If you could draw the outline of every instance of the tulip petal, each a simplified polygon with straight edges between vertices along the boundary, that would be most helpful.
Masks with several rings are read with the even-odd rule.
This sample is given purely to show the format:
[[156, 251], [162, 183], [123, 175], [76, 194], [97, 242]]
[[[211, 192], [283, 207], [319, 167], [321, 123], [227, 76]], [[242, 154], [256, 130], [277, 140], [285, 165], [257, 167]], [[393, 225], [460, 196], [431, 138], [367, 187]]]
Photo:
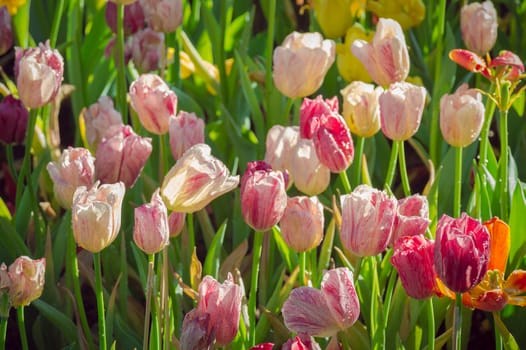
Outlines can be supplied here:
[[492, 270], [496, 269], [504, 274], [510, 249], [510, 230], [508, 225], [503, 221], [497, 218], [494, 218], [484, 223], [484, 225], [488, 230], [490, 234], [490, 256], [488, 264], [488, 270]]

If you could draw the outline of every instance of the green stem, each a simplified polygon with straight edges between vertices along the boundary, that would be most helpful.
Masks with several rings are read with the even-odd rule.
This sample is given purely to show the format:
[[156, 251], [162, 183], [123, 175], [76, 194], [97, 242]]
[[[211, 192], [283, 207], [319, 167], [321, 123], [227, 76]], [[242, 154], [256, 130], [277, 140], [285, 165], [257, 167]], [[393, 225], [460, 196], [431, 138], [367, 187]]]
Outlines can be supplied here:
[[427, 349], [430, 350], [434, 350], [435, 348], [435, 326], [434, 311], [433, 300], [432, 298], [428, 298], [426, 302], [427, 311], [427, 315], [428, 337], [428, 345]]
[[361, 182], [362, 158], [364, 147], [365, 138], [363, 137], [357, 137], [356, 143], [355, 145], [354, 166], [352, 179], [354, 186], [358, 186]]
[[6, 335], [8, 322], [8, 318], [6, 317], [1, 316], [0, 319], [0, 350], [5, 350], [6, 340]]
[[462, 180], [462, 157], [463, 147], [455, 147], [455, 170], [454, 193], [454, 217], [460, 217], [461, 209], [461, 202]]
[[117, 55], [115, 65], [117, 68], [117, 95], [116, 97], [118, 109], [121, 113], [123, 121], [126, 125], [128, 122], [127, 104], [126, 97], [127, 91], [125, 70], [124, 49], [124, 29], [123, 25], [124, 15], [124, 4], [117, 4], [117, 37], [116, 41]]
[[[483, 126], [481, 132], [481, 138], [479, 151], [480, 161], [480, 166], [486, 166], [488, 161], [488, 151], [490, 146], [489, 137], [490, 129], [494, 113], [495, 108], [496, 106], [492, 99], [487, 98], [485, 106], [485, 114]], [[495, 85], [493, 82], [490, 88], [490, 95], [493, 95], [495, 91]], [[483, 176], [483, 183], [486, 184], [486, 179], [485, 172], [482, 172]]]
[[105, 313], [104, 300], [102, 280], [101, 261], [100, 252], [93, 254], [95, 273], [95, 280], [96, 284], [95, 288], [95, 292], [97, 304], [98, 317], [99, 337], [99, 349], [106, 350], [107, 346], [106, 341], [106, 334]]
[[11, 144], [7, 144], [6, 147], [6, 157], [8, 165], [8, 168], [12, 178], [15, 182], [15, 183], [18, 182], [18, 177], [15, 166], [14, 157], [13, 145]]
[[61, 20], [63, 14], [64, 6], [64, 0], [58, 0], [57, 5], [56, 3], [55, 13], [53, 19], [52, 26], [50, 34], [50, 39], [49, 37], [51, 47], [55, 47], [56, 45], [57, 38]]
[[508, 111], [509, 110], [505, 109], [500, 111], [500, 125], [499, 129], [500, 137], [500, 157], [499, 161], [500, 169], [500, 202], [501, 213], [500, 217], [507, 222], [508, 218], [509, 199], [508, 188], [508, 157]]
[[268, 0], [267, 25], [267, 32], [265, 54], [265, 87], [266, 107], [267, 115], [271, 117], [266, 120], [271, 124], [266, 126], [269, 128], [273, 125], [276, 124], [273, 117], [271, 112], [272, 100], [272, 93], [274, 85], [272, 75], [272, 64], [274, 44], [275, 24], [277, 1], [275, 0]]
[[393, 182], [395, 174], [398, 152], [398, 147], [399, 145], [395, 140], [392, 144], [390, 160], [389, 162], [388, 169], [384, 186], [384, 189], [391, 191], [392, 182]]
[[345, 169], [339, 173], [339, 175], [340, 179], [344, 188], [345, 193], [347, 194], [351, 192], [351, 186]]
[[284, 114], [283, 120], [286, 121], [293, 121], [293, 116], [291, 115], [292, 107], [294, 104], [294, 99], [292, 98], [288, 98], [287, 96], [287, 100], [283, 116]]
[[[503, 339], [499, 329], [500, 328], [495, 325], [494, 325], [495, 345], [495, 350], [502, 350], [503, 348]], [[494, 318], [494, 322], [496, 323], [495, 320], [499, 318], [499, 311], [497, 311], [492, 313]]]
[[163, 181], [164, 176], [166, 167], [164, 166], [169, 163], [168, 158], [168, 154], [166, 144], [166, 137], [163, 133], [163, 135], [159, 135], [160, 150], [159, 161], [159, 183], [162, 183]]
[[253, 249], [252, 254], [252, 265], [250, 290], [248, 310], [249, 316], [250, 333], [249, 340], [250, 344], [248, 345], [251, 347], [255, 345], [256, 333], [256, 323], [257, 301], [257, 294], [258, 282], [260, 263], [264, 233], [256, 231], [254, 235]]
[[145, 294], [146, 294], [145, 320], [144, 322], [143, 341], [143, 350], [149, 350], [149, 338], [150, 322], [151, 304], [153, 285], [153, 275], [155, 258], [155, 254], [148, 254], [148, 270], [146, 286]]
[[462, 330], [462, 293], [456, 293], [455, 303], [454, 316], [453, 340], [453, 350], [461, 350]]
[[373, 340], [373, 349], [385, 349], [385, 329], [383, 326], [383, 314], [381, 310], [382, 306], [380, 302], [381, 295], [380, 294], [380, 289], [378, 277], [377, 265], [376, 256], [370, 256], [369, 260], [371, 264], [372, 284], [371, 292], [370, 315], [370, 323], [371, 337]]
[[26, 331], [25, 327], [24, 312], [24, 306], [19, 306], [17, 309], [17, 317], [19, 332], [23, 350], [28, 350], [28, 344]]
[[185, 266], [188, 266], [188, 269], [184, 272], [189, 274], [185, 280], [189, 280], [191, 274], [190, 270], [192, 256], [195, 246], [195, 233], [194, 226], [193, 213], [188, 213], [186, 217], [187, 222], [187, 226], [188, 244], [189, 249], [185, 249], [186, 255], [186, 261]]
[[303, 286], [305, 286], [307, 285], [306, 273], [306, 252], [301, 252], [300, 255], [300, 281]]
[[394, 141], [398, 143], [399, 143], [399, 148], [398, 152], [399, 160], [399, 166], [403, 188], [405, 196], [410, 196], [411, 194], [410, 182], [409, 181], [407, 170], [405, 155], [404, 141]]
[[171, 337], [170, 326], [170, 320], [169, 297], [169, 287], [168, 260], [168, 250], [166, 246], [162, 252], [162, 259], [163, 263], [162, 272], [162, 299], [161, 297], [164, 322], [163, 331], [164, 329], [164, 349], [169, 350], [171, 342], [170, 341]]

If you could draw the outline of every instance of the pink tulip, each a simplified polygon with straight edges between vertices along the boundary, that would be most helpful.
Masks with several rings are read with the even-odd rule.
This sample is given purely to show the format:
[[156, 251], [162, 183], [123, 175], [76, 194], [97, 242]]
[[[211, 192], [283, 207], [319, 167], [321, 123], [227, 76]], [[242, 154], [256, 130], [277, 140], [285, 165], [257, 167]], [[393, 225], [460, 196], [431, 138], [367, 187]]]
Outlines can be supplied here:
[[321, 347], [319, 345], [312, 337], [305, 333], [298, 333], [293, 339], [289, 339], [282, 347], [281, 350], [321, 350]]
[[247, 168], [242, 178], [240, 195], [242, 215], [247, 224], [257, 231], [267, 231], [280, 221], [287, 203], [287, 199], [285, 179], [283, 173], [279, 171], [273, 171], [270, 165], [263, 161], [256, 161], [247, 164]]
[[379, 97], [383, 90], [380, 86], [375, 88], [373, 84], [367, 84], [360, 81], [354, 81], [341, 91], [343, 98], [343, 116], [351, 132], [356, 135], [362, 137], [371, 137], [379, 131], [380, 127]]
[[437, 224], [434, 257], [435, 268], [438, 275], [447, 287], [455, 292], [460, 293], [466, 292], [475, 286], [480, 283], [486, 273], [488, 264], [490, 251], [489, 244], [489, 233], [485, 226], [476, 220], [463, 213], [461, 217], [457, 219], [452, 218], [446, 215], [442, 216]]
[[170, 117], [176, 115], [177, 105], [177, 96], [160, 77], [154, 74], [144, 74], [131, 84], [129, 93], [132, 107], [137, 113], [142, 124], [148, 131], [158, 135], [165, 134], [169, 129], [169, 123]]
[[0, 103], [0, 140], [7, 144], [20, 144], [24, 143], [27, 127], [29, 112], [22, 102], [11, 95], [4, 97]]
[[76, 148], [68, 147], [68, 149], [64, 150], [61, 155], [59, 160], [48, 163], [47, 168], [52, 181], [53, 181], [55, 198], [62, 207], [66, 209], [70, 209], [73, 201], [73, 196], [76, 190], [80, 186], [84, 186], [89, 187], [93, 184], [95, 176], [95, 160], [87, 149], [81, 148]]
[[412, 236], [424, 234], [430, 224], [429, 215], [429, 207], [427, 197], [419, 195], [413, 195], [397, 201], [398, 202], [391, 242], [395, 243], [397, 239], [403, 236]]
[[480, 55], [483, 55], [489, 52], [495, 44], [497, 37], [497, 31], [498, 27], [496, 10], [491, 1], [486, 1], [482, 3], [472, 3], [462, 6], [460, 20], [462, 37], [468, 49]]
[[287, 199], [287, 204], [280, 222], [281, 235], [288, 246], [297, 252], [303, 252], [314, 248], [318, 246], [323, 238], [324, 221], [323, 206], [317, 197], [312, 197], [299, 196]]
[[289, 158], [290, 166], [289, 172], [294, 182], [296, 188], [300, 191], [308, 195], [313, 196], [321, 193], [326, 190], [330, 183], [330, 169], [321, 163], [316, 154], [316, 149], [312, 140], [304, 139], [299, 139]]
[[152, 196], [151, 202], [137, 207], [134, 212], [135, 216], [135, 223], [133, 233], [133, 239], [137, 246], [143, 251], [148, 254], [154, 254], [160, 251], [169, 244], [170, 235], [169, 230], [167, 210], [159, 194], [159, 189], [157, 189]]
[[184, 227], [186, 215], [186, 213], [178, 212], [173, 212], [168, 216], [168, 221], [170, 237], [175, 237], [179, 235]]
[[226, 167], [220, 160], [212, 156], [210, 147], [205, 144], [197, 144], [188, 149], [170, 170], [164, 179], [161, 189], [161, 194], [168, 208], [173, 211], [191, 213], [202, 209], [208, 205], [211, 201], [223, 194], [232, 190], [238, 186], [239, 180], [239, 176], [230, 176], [229, 170]]
[[[274, 170], [278, 170], [284, 172], [286, 171], [290, 173], [291, 167], [290, 161], [294, 154], [294, 149], [299, 139], [299, 130], [297, 126], [287, 126], [275, 125], [267, 132], [266, 143], [265, 162], [269, 163]], [[293, 178], [291, 180], [292, 183]]]
[[391, 239], [396, 212], [397, 201], [394, 197], [390, 196], [384, 191], [380, 191], [369, 186], [365, 185], [359, 185], [349, 194], [341, 196], [342, 220], [340, 235], [343, 246], [350, 251], [359, 256], [374, 256], [385, 250]]
[[115, 109], [111, 97], [107, 96], [101, 96], [96, 103], [89, 106], [84, 112], [82, 116], [84, 121], [86, 140], [92, 150], [96, 150], [104, 135], [112, 126], [122, 125], [122, 118], [120, 113]]
[[165, 58], [165, 40], [164, 33], [157, 32], [147, 27], [137, 32], [131, 36], [131, 58], [135, 66], [139, 72], [146, 73], [158, 70], [163, 67]]
[[425, 103], [426, 93], [425, 88], [404, 82], [390, 84], [388, 91], [384, 91], [379, 97], [381, 124], [382, 131], [387, 138], [396, 141], [403, 141], [408, 139], [414, 135], [419, 128]]
[[169, 32], [173, 32], [181, 25], [183, 16], [182, 0], [139, 0], [144, 10], [146, 19], [150, 27], [155, 31], [168, 33]]
[[399, 23], [391, 19], [380, 18], [377, 25], [377, 29], [371, 44], [364, 40], [356, 40], [352, 45], [351, 49], [353, 53], [362, 63], [371, 77], [378, 85], [387, 86], [395, 82], [400, 82], [405, 80], [408, 76], [410, 65], [408, 52], [403, 31]]
[[204, 129], [205, 127], [203, 119], [199, 118], [193, 113], [182, 111], [180, 111], [178, 115], [175, 117], [170, 118], [169, 125], [169, 135], [170, 145], [173, 157], [177, 160], [191, 147], [197, 144], [204, 143], [205, 141]]
[[196, 309], [194, 309], [186, 313], [183, 322], [181, 336], [179, 341], [181, 350], [209, 350], [213, 349], [214, 338], [214, 334], [209, 331], [211, 327], [210, 322], [210, 315], [207, 313], [203, 313]]
[[263, 343], [256, 345], [250, 348], [250, 350], [272, 350], [274, 346], [274, 344], [272, 343]]
[[131, 188], [135, 183], [152, 151], [151, 139], [142, 137], [136, 134], [131, 127], [122, 125], [113, 127], [108, 131], [97, 149], [95, 162], [96, 178], [103, 183], [113, 183], [121, 181], [126, 185], [126, 188]]
[[[145, 20], [144, 13], [142, 7], [139, 2], [135, 2], [124, 6], [124, 10], [123, 27], [125, 35], [130, 35], [134, 33], [143, 28], [145, 24]], [[117, 33], [117, 5], [113, 2], [109, 1], [106, 3], [105, 18], [106, 22], [108, 26], [109, 26], [113, 33]]]
[[323, 99], [323, 96], [319, 95], [314, 99], [305, 98], [302, 103], [300, 111], [300, 134], [301, 138], [312, 139], [316, 133], [321, 123], [320, 118], [324, 115], [335, 114], [339, 113], [339, 105], [337, 96], [329, 99]]
[[15, 72], [16, 80], [19, 96], [26, 107], [33, 108], [39, 108], [49, 103], [57, 94], [60, 88], [63, 77], [64, 66], [62, 57], [58, 51], [50, 48], [48, 40], [45, 44], [40, 43], [38, 47], [25, 49], [15, 48]]
[[6, 7], [1, 5], [0, 10], [0, 55], [4, 55], [13, 45], [13, 35], [12, 30], [11, 17]]
[[26, 256], [20, 256], [7, 268], [4, 263], [0, 268], [0, 289], [7, 288], [8, 292], [9, 301], [11, 305], [16, 308], [29, 305], [33, 301], [37, 299], [41, 296], [44, 286], [45, 280], [46, 258], [34, 260]]

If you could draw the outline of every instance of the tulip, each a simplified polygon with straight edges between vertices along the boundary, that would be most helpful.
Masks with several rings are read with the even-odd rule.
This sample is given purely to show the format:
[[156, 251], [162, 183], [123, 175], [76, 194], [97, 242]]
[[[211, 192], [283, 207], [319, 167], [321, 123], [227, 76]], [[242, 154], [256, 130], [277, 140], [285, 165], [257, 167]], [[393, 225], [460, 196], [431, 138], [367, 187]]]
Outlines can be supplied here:
[[316, 19], [323, 33], [327, 38], [336, 39], [342, 37], [348, 28], [353, 24], [355, 17], [357, 11], [351, 12], [351, 9], [354, 2], [353, 0], [313, 0], [312, 4], [315, 14]]
[[281, 350], [321, 350], [321, 347], [319, 345], [312, 337], [305, 333], [298, 333], [294, 339], [290, 339], [282, 346]]
[[131, 58], [135, 66], [139, 72], [147, 73], [161, 68], [165, 63], [165, 42], [164, 33], [156, 32], [149, 28], [145, 28], [137, 32], [131, 36]]
[[186, 213], [177, 212], [173, 212], [168, 216], [168, 221], [170, 237], [174, 237], [178, 236], [181, 232], [183, 228], [185, 223]]
[[346, 268], [335, 268], [324, 273], [321, 284], [321, 290], [315, 289], [311, 287], [300, 287], [293, 290], [283, 305], [282, 311], [285, 324], [287, 328], [295, 332], [301, 332], [313, 336], [318, 336], [322, 337], [334, 335], [340, 330], [344, 330], [352, 326], [358, 318], [360, 313], [360, 306], [354, 285], [352, 272]]
[[[125, 35], [130, 35], [137, 32], [144, 27], [145, 22], [145, 18], [144, 14], [143, 9], [139, 2], [135, 2], [124, 6], [123, 30]], [[117, 33], [117, 3], [109, 1], [106, 3], [105, 18], [106, 22], [108, 26], [109, 26], [113, 33]]]
[[390, 196], [384, 191], [380, 191], [367, 185], [359, 185], [349, 194], [341, 196], [342, 218], [340, 233], [341, 240], [344, 247], [348, 250], [359, 256], [373, 256], [383, 251], [387, 246], [391, 239], [396, 212], [397, 201], [394, 197]]
[[302, 103], [300, 111], [300, 134], [301, 138], [312, 139], [317, 131], [321, 123], [320, 119], [322, 115], [336, 114], [338, 113], [339, 107], [338, 100], [336, 96], [332, 98], [323, 100], [323, 96], [319, 95], [314, 99], [305, 98]]
[[454, 94], [441, 96], [440, 105], [440, 128], [445, 141], [449, 144], [456, 147], [464, 147], [469, 145], [477, 139], [481, 131], [484, 120], [485, 109], [480, 92], [475, 89], [468, 89], [467, 84], [462, 84]]
[[95, 160], [87, 149], [81, 148], [75, 148], [70, 147], [63, 151], [58, 161], [48, 163], [47, 168], [54, 185], [54, 193], [58, 203], [65, 209], [70, 209], [72, 205], [74, 193], [79, 186], [89, 187], [93, 184], [95, 176]]
[[84, 186], [80, 186], [74, 193], [72, 209], [72, 223], [73, 233], [75, 240], [79, 246], [93, 253], [97, 253], [112, 243], [115, 239], [120, 229], [121, 219], [121, 209], [125, 191], [125, 187], [123, 183], [107, 184], [99, 186], [97, 181], [92, 187], [88, 188]]
[[304, 97], [312, 94], [320, 87], [328, 70], [333, 63], [335, 58], [335, 43], [331, 40], [323, 40], [322, 36], [318, 33], [303, 33], [293, 32], [286, 37], [282, 44], [275, 49], [273, 55], [273, 76], [274, 82], [279, 91], [286, 96], [291, 98]]
[[12, 30], [11, 17], [6, 7], [2, 6], [0, 9], [0, 56], [5, 54], [13, 45], [13, 37]]
[[241, 189], [240, 193], [242, 216], [247, 224], [257, 231], [267, 231], [280, 221], [287, 204], [287, 199], [285, 179], [283, 173], [279, 171], [273, 171], [270, 165], [263, 161], [255, 161], [247, 164], [247, 168], [241, 180]]
[[175, 117], [170, 118], [169, 125], [169, 138], [172, 155], [177, 160], [191, 147], [197, 144], [204, 143], [205, 141], [204, 129], [205, 127], [203, 119], [197, 117], [195, 113], [191, 113], [183, 111], [180, 111], [178, 115]]
[[93, 104], [83, 111], [82, 115], [85, 131], [86, 140], [91, 149], [96, 150], [104, 135], [112, 126], [121, 125], [123, 124], [121, 114], [115, 109], [111, 97], [107, 96], [101, 96], [96, 103]]
[[396, 269], [406, 292], [410, 297], [417, 299], [423, 299], [433, 296], [437, 291], [437, 275], [434, 268], [434, 241], [428, 240], [422, 235], [416, 235], [412, 236], [403, 236], [395, 241], [394, 252], [390, 260], [393, 265]]
[[170, 235], [169, 230], [167, 210], [159, 193], [159, 189], [157, 189], [152, 196], [150, 203], [135, 208], [135, 222], [133, 234], [134, 241], [141, 250], [148, 254], [154, 254], [160, 251], [169, 244]]
[[403, 141], [408, 139], [416, 133], [420, 124], [425, 103], [426, 93], [425, 88], [404, 82], [390, 84], [388, 91], [384, 91], [379, 97], [381, 124], [382, 131], [386, 137], [394, 141]]
[[2, 1], [2, 6], [5, 6], [7, 9], [10, 15], [12, 16], [16, 15], [18, 8], [25, 4], [26, 2], [26, 0], [12, 0], [8, 1]]
[[142, 137], [136, 134], [130, 126], [126, 125], [113, 127], [108, 131], [97, 149], [95, 162], [96, 178], [103, 183], [113, 183], [121, 181], [126, 185], [126, 188], [131, 188], [135, 183], [152, 151], [151, 139]]
[[308, 195], [313, 196], [321, 193], [326, 190], [330, 183], [330, 169], [321, 163], [316, 154], [316, 149], [312, 140], [304, 139], [300, 139], [290, 155], [290, 173], [291, 177], [294, 181], [295, 187], [300, 191]]
[[139, 0], [144, 10], [145, 16], [150, 27], [155, 31], [168, 33], [169, 32], [173, 32], [181, 25], [183, 16], [182, 0]]
[[57, 50], [50, 48], [48, 40], [45, 44], [41, 43], [37, 48], [29, 48], [24, 50], [19, 47], [15, 48], [15, 72], [16, 80], [19, 96], [26, 107], [33, 108], [39, 108], [49, 103], [57, 94], [60, 88], [63, 77], [63, 58]]
[[262, 343], [257, 345], [256, 345], [250, 348], [250, 350], [272, 350], [274, 345], [273, 343]]
[[380, 18], [372, 43], [369, 43], [364, 40], [355, 40], [351, 49], [353, 53], [362, 63], [372, 78], [378, 85], [387, 86], [395, 82], [399, 82], [405, 80], [408, 76], [410, 65], [408, 52], [403, 31], [398, 22], [390, 19]]
[[169, 171], [165, 177], [161, 189], [161, 194], [165, 203], [170, 210], [180, 212], [191, 213], [202, 209], [219, 196], [236, 188], [239, 182], [239, 176], [230, 176], [229, 170], [226, 167], [220, 160], [212, 156], [210, 147], [205, 144], [197, 144], [188, 149], [183, 155]]
[[367, 84], [360, 81], [355, 81], [350, 84], [341, 91], [343, 98], [343, 116], [351, 132], [360, 137], [368, 137], [372, 136], [378, 132], [380, 128], [380, 122], [379, 97], [383, 90], [380, 86], [375, 88], [372, 84]]
[[193, 309], [185, 315], [182, 326], [181, 336], [179, 341], [181, 350], [208, 350], [213, 348], [214, 336], [209, 331], [210, 327], [210, 315], [206, 313], [200, 313], [197, 309]]
[[394, 223], [393, 234], [391, 242], [396, 242], [397, 239], [403, 236], [412, 236], [424, 234], [430, 224], [429, 215], [429, 207], [427, 199], [425, 196], [417, 195], [413, 195], [397, 201], [398, 202], [397, 209]]
[[7, 268], [4, 263], [0, 268], [0, 288], [8, 288], [8, 293], [9, 301], [12, 306], [16, 308], [29, 305], [33, 301], [37, 299], [41, 296], [44, 286], [45, 280], [46, 258], [34, 260], [26, 256], [20, 256]]
[[497, 14], [494, 6], [491, 1], [486, 1], [482, 3], [472, 3], [462, 6], [460, 20], [462, 37], [467, 48], [472, 51], [480, 55], [483, 55], [487, 53], [492, 49], [496, 42], [498, 25], [497, 20]]
[[468, 50], [458, 49], [454, 49], [449, 52], [449, 58], [456, 63], [468, 70], [472, 72], [480, 73], [488, 79], [492, 79], [491, 72], [489, 68], [487, 67], [486, 62], [483, 58], [476, 54]]
[[287, 204], [280, 222], [281, 234], [287, 245], [297, 252], [303, 252], [314, 248], [318, 246], [323, 238], [324, 219], [323, 210], [323, 206], [317, 197], [296, 196], [288, 199]]
[[356, 40], [363, 40], [369, 43], [372, 41], [374, 32], [366, 32], [364, 28], [359, 24], [357, 23], [350, 27], [349, 27], [345, 35], [345, 39], [343, 43], [337, 43], [336, 48], [337, 58], [336, 58], [338, 70], [343, 79], [349, 82], [359, 80], [357, 81], [369, 82], [373, 80], [359, 59], [351, 52], [352, 43]]
[[[291, 159], [295, 153], [294, 149], [300, 138], [299, 135], [299, 128], [296, 126], [287, 126], [275, 125], [267, 132], [266, 143], [265, 162], [269, 163], [274, 170], [291, 172]], [[293, 181], [292, 177], [291, 181]]]
[[463, 213], [461, 217], [456, 219], [443, 215], [438, 222], [436, 232], [435, 254], [434, 258], [436, 271], [438, 275], [448, 288], [457, 293], [464, 293], [480, 283], [486, 273], [490, 253], [489, 244], [489, 234], [487, 228], [478, 221]]
[[2, 126], [0, 129], [0, 140], [7, 144], [21, 144], [24, 142], [27, 128], [28, 118], [28, 111], [21, 101], [10, 95], [4, 97], [0, 103], [0, 125]]
[[177, 96], [159, 76], [152, 74], [144, 74], [131, 84], [129, 93], [132, 107], [137, 113], [142, 124], [148, 131], [158, 135], [165, 134], [169, 129], [169, 123], [170, 117], [176, 115], [177, 105]]
[[374, 0], [372, 1], [367, 1], [367, 9], [378, 17], [391, 18], [397, 21], [403, 29], [407, 29], [418, 26], [422, 22], [425, 17], [426, 8], [422, 0]]

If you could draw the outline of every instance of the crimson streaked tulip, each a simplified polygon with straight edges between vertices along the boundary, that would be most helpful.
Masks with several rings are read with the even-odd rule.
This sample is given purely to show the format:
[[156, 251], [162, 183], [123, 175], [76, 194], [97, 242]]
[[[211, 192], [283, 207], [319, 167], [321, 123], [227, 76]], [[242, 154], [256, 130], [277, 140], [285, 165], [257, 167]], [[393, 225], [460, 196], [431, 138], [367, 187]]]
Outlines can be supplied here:
[[388, 195], [385, 191], [381, 191], [366, 185], [359, 185], [349, 194], [341, 196], [341, 208], [342, 222], [340, 231], [340, 235], [343, 246], [348, 250], [359, 256], [373, 256], [385, 250], [391, 239], [396, 212], [397, 202], [393, 196]]
[[[287, 126], [275, 125], [269, 129], [266, 138], [266, 151], [264, 160], [271, 165], [272, 169], [282, 171], [286, 171], [290, 173], [292, 167], [291, 162], [291, 158], [294, 154], [294, 149], [300, 138], [299, 135], [299, 128], [296, 126]], [[290, 182], [294, 181], [293, 177]]]
[[143, 74], [131, 84], [129, 91], [131, 105], [137, 113], [140, 120], [145, 129], [155, 134], [162, 135], [169, 131], [169, 123], [170, 117], [176, 115], [177, 105], [177, 96], [159, 76], [154, 74]]
[[96, 178], [103, 183], [113, 183], [121, 181], [125, 184], [126, 188], [131, 188], [135, 183], [152, 151], [151, 139], [142, 137], [136, 134], [130, 126], [126, 125], [112, 127], [105, 135], [97, 149], [95, 162]]
[[417, 194], [398, 200], [398, 201], [391, 242], [395, 243], [397, 239], [403, 236], [412, 236], [424, 234], [430, 224], [429, 215], [429, 206], [427, 197]]
[[343, 267], [326, 271], [323, 276], [320, 290], [309, 287], [300, 287], [293, 290], [283, 305], [282, 311], [285, 324], [287, 328], [295, 332], [301, 332], [313, 336], [330, 336], [336, 334], [339, 330], [344, 330], [352, 326], [358, 318], [360, 313], [360, 305], [353, 281], [353, 273], [348, 269]]
[[290, 168], [289, 172], [294, 182], [296, 188], [300, 191], [308, 195], [313, 196], [321, 193], [326, 190], [330, 183], [330, 169], [321, 163], [316, 154], [316, 150], [313, 141], [308, 139], [299, 139], [290, 156]]
[[210, 147], [205, 144], [197, 144], [188, 149], [165, 176], [161, 189], [161, 194], [169, 210], [180, 212], [191, 213], [202, 209], [206, 206], [213, 200], [223, 194], [232, 190], [238, 186], [239, 180], [239, 176], [231, 176], [229, 171], [225, 165], [218, 159], [212, 156]]
[[508, 50], [500, 51], [498, 56], [492, 59], [489, 65], [490, 68], [496, 68], [496, 75], [501, 78], [508, 81], [513, 82], [517, 81], [525, 70], [524, 65], [522, 61], [516, 54]]
[[[135, 2], [124, 6], [123, 29], [125, 35], [130, 35], [136, 32], [144, 27], [145, 23], [145, 18], [142, 6], [139, 2]], [[109, 26], [113, 33], [117, 33], [117, 4], [109, 0], [106, 4], [105, 15], [105, 19], [108, 26]]]
[[22, 102], [11, 95], [4, 97], [0, 103], [0, 125], [2, 126], [0, 129], [0, 141], [1, 141], [7, 144], [20, 144], [24, 142], [26, 133], [29, 113], [27, 109]]
[[491, 72], [487, 66], [485, 60], [481, 57], [475, 53], [468, 50], [460, 49], [454, 49], [449, 52], [449, 58], [456, 63], [468, 70], [472, 72], [480, 73], [487, 78], [492, 79]]
[[175, 237], [179, 235], [184, 227], [186, 217], [186, 213], [180, 212], [173, 212], [168, 216], [168, 221], [170, 237]]
[[11, 17], [6, 7], [1, 5], [0, 10], [0, 55], [4, 55], [13, 45], [13, 35], [12, 30]]
[[278, 90], [286, 96], [292, 98], [304, 97], [313, 94], [321, 85], [328, 70], [335, 60], [335, 43], [331, 40], [323, 40], [323, 37], [318, 32], [310, 33], [303, 33], [293, 32], [286, 37], [281, 45], [275, 48], [273, 55], [273, 80]]
[[371, 43], [361, 40], [354, 41], [351, 48], [353, 53], [363, 64], [373, 80], [379, 85], [387, 86], [395, 82], [399, 82], [405, 80], [408, 76], [410, 65], [409, 56], [403, 31], [399, 23], [392, 19], [380, 18], [378, 22], [376, 32]]
[[241, 187], [240, 194], [242, 215], [246, 223], [256, 231], [266, 231], [279, 222], [287, 204], [286, 183], [286, 179], [281, 171], [274, 171], [269, 164], [263, 161], [255, 161], [247, 164], [247, 168], [241, 180]]
[[289, 339], [286, 343], [285, 342], [280, 350], [321, 350], [321, 348], [317, 342], [309, 335], [305, 333], [298, 333], [293, 339]]
[[387, 91], [386, 89], [379, 97], [381, 124], [382, 131], [386, 137], [394, 141], [403, 141], [408, 139], [416, 133], [420, 125], [426, 97], [426, 88], [418, 86], [406, 82], [392, 83]]
[[475, 141], [478, 137], [481, 131], [484, 120], [485, 108], [482, 99], [481, 93], [474, 89], [468, 89], [467, 84], [462, 84], [455, 93], [450, 95], [446, 94], [441, 97], [440, 104], [440, 128], [445, 141], [449, 144], [456, 147], [466, 147]]
[[170, 237], [167, 210], [159, 193], [159, 188], [153, 194], [150, 203], [144, 204], [134, 209], [135, 223], [133, 233], [133, 239], [137, 246], [143, 251], [148, 254], [154, 254], [160, 251], [169, 244], [169, 239]]
[[282, 236], [287, 245], [297, 252], [303, 252], [314, 248], [318, 246], [323, 238], [324, 221], [323, 206], [317, 197], [296, 196], [288, 198], [286, 207], [279, 224]]
[[314, 99], [305, 98], [302, 103], [300, 110], [300, 134], [301, 138], [312, 139], [319, 128], [320, 118], [323, 115], [328, 115], [334, 113], [339, 113], [339, 107], [338, 98], [336, 97], [324, 99], [322, 95], [319, 95]]
[[183, 16], [182, 0], [139, 0], [143, 8], [147, 22], [152, 29], [159, 32], [173, 32], [181, 25]]
[[360, 81], [354, 81], [343, 89], [341, 93], [343, 97], [343, 116], [351, 132], [356, 135], [362, 137], [368, 137], [372, 136], [378, 132], [380, 128], [380, 122], [379, 97], [383, 90], [381, 87], [376, 87], [371, 84], [367, 84]]
[[73, 201], [73, 196], [76, 190], [80, 186], [84, 186], [88, 187], [93, 184], [95, 176], [95, 161], [88, 149], [82, 148], [76, 148], [68, 147], [68, 149], [64, 150], [57, 161], [48, 163], [47, 168], [49, 174], [53, 182], [54, 193], [58, 203], [65, 209], [70, 209]]
[[472, 3], [462, 6], [460, 14], [460, 21], [462, 37], [465, 44], [468, 49], [480, 55], [483, 55], [487, 53], [492, 49], [496, 42], [498, 25], [497, 20], [497, 13], [493, 4], [491, 1], [485, 1], [482, 3]]
[[169, 139], [172, 155], [177, 160], [191, 147], [197, 144], [205, 142], [204, 127], [205, 129], [204, 121], [194, 113], [180, 111], [177, 116], [170, 118], [169, 125]]
[[44, 43], [40, 43], [38, 47], [34, 48], [22, 49], [18, 47], [15, 48], [15, 70], [16, 82], [19, 96], [26, 107], [33, 108], [39, 108], [49, 103], [57, 94], [60, 88], [63, 77], [64, 64], [63, 59], [58, 50], [52, 49], [49, 45], [49, 40]]
[[45, 282], [46, 259], [44, 258], [34, 260], [26, 256], [19, 256], [8, 268], [4, 263], [0, 268], [0, 288], [7, 288], [8, 292], [9, 301], [11, 305], [16, 308], [29, 305], [33, 301], [37, 299], [41, 296]]
[[131, 36], [131, 58], [135, 66], [139, 72], [146, 73], [157, 70], [163, 67], [165, 58], [165, 40], [164, 33], [157, 32], [147, 27], [135, 33]]
[[455, 292], [460, 293], [466, 292], [475, 286], [480, 283], [486, 273], [488, 264], [490, 251], [489, 242], [490, 237], [487, 228], [478, 221], [463, 213], [460, 218], [456, 219], [443, 214], [437, 224], [434, 257], [436, 271], [439, 277], [449, 289]]
[[96, 103], [93, 104], [83, 111], [82, 116], [84, 122], [86, 141], [92, 150], [96, 150], [104, 135], [112, 126], [123, 125], [121, 114], [115, 109], [111, 97], [107, 96], [101, 96]]

